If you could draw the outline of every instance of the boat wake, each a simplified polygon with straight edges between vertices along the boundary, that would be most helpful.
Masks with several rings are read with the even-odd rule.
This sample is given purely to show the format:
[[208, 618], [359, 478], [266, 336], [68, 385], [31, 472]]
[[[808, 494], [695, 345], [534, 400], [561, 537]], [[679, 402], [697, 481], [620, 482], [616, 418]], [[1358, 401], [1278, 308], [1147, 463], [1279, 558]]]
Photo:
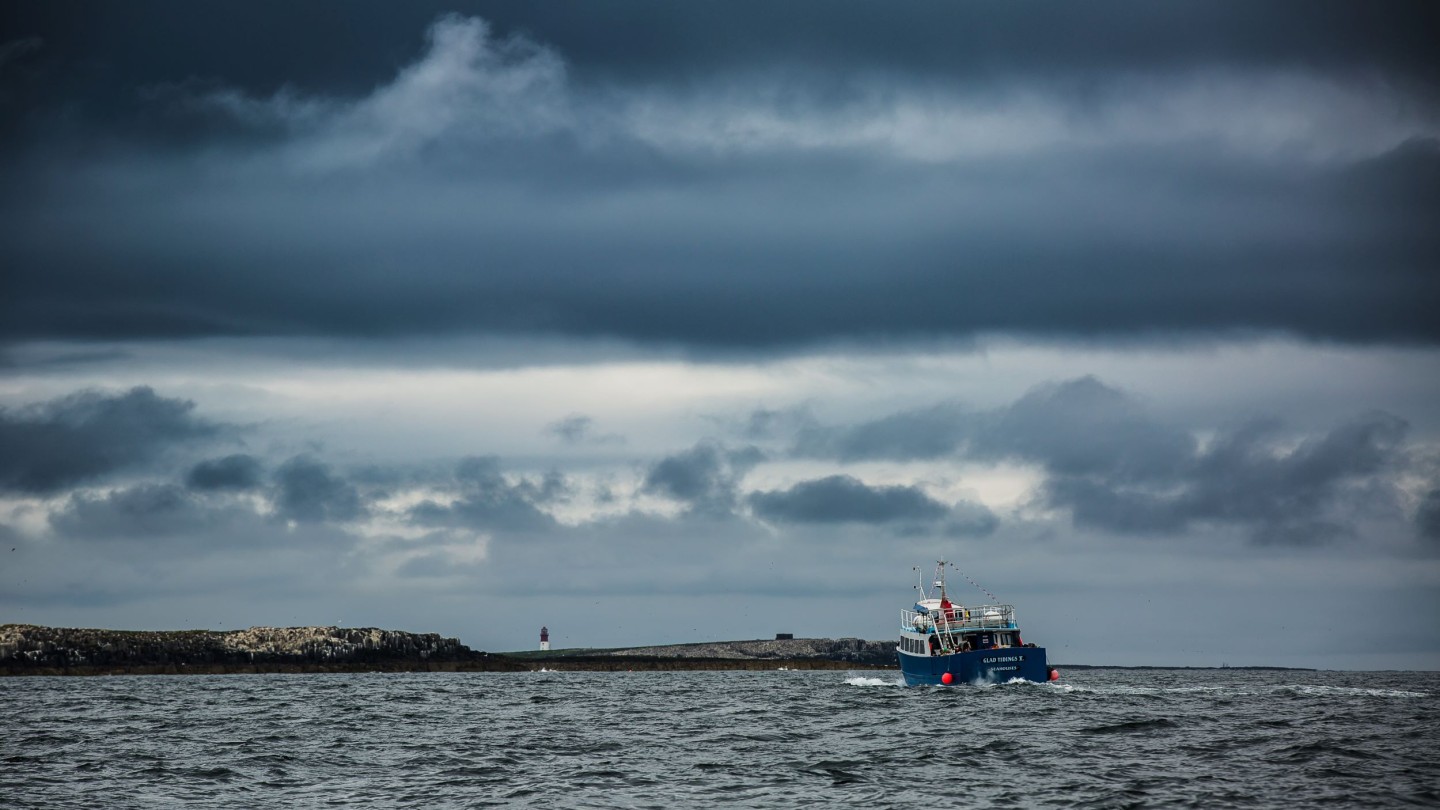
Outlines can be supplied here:
[[901, 687], [905, 686], [903, 678], [896, 677], [888, 678], [876, 677], [857, 676], [847, 678], [845, 681], [846, 685], [864, 687]]

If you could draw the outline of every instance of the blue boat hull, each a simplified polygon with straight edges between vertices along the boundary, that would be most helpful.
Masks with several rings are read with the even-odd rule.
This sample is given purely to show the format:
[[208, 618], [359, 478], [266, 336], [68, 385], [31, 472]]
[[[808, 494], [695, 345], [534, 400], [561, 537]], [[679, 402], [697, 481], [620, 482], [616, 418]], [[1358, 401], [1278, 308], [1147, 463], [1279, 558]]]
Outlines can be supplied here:
[[1007, 648], [970, 651], [938, 656], [915, 655], [901, 651], [897, 653], [902, 673], [907, 685], [943, 685], [942, 677], [948, 671], [952, 676], [952, 685], [1002, 683], [1016, 678], [1044, 683], [1050, 678], [1045, 649], [1037, 647], [1011, 647]]

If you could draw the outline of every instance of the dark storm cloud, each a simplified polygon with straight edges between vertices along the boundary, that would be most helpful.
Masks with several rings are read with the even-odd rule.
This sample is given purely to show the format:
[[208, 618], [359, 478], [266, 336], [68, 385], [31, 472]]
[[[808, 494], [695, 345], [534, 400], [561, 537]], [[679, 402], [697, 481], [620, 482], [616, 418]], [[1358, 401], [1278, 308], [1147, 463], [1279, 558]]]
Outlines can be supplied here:
[[[1077, 161], [997, 159], [980, 172], [949, 167], [905, 168], [867, 180], [865, 194], [845, 190], [856, 167], [775, 166], [768, 176], [702, 179], [655, 179], [652, 190], [620, 188], [631, 181], [555, 177], [562, 189], [500, 194], [492, 184], [464, 187], [444, 179], [390, 178], [384, 195], [366, 196], [363, 181], [251, 177], [199, 184], [163, 168], [152, 178], [105, 175], [65, 181], [62, 207], [9, 204], [6, 230], [15, 276], [0, 332], [11, 341], [30, 338], [301, 334], [388, 335], [469, 331], [621, 338], [705, 346], [764, 348], [850, 337], [923, 337], [997, 331], [1062, 337], [1271, 330], [1346, 340], [1433, 341], [1440, 239], [1427, 224], [1440, 217], [1440, 204], [1393, 177], [1379, 199], [1348, 193], [1355, 174], [1390, 174], [1390, 167], [1302, 168], [1298, 177], [1257, 166], [1224, 167], [1181, 154], [1143, 156], [1116, 153]], [[1440, 151], [1428, 141], [1408, 147], [1411, 179], [1431, 176], [1440, 165]], [[185, 206], [136, 199], [157, 185], [163, 196], [189, 188]], [[87, 240], [68, 238], [77, 213], [89, 222]]]
[[1185, 430], [1155, 422], [1131, 396], [1089, 377], [1039, 388], [993, 416], [975, 436], [970, 449], [976, 458], [1010, 458], [1040, 463], [1048, 475], [1040, 493], [1048, 505], [1069, 509], [1077, 524], [1124, 532], [1159, 534], [1180, 531], [1199, 521], [1246, 526], [1256, 541], [1303, 544], [1320, 542], [1352, 534], [1354, 521], [1373, 499], [1388, 497], [1394, 465], [1402, 464], [1402, 442], [1408, 426], [1402, 419], [1383, 413], [1368, 414], [1336, 427], [1326, 435], [1306, 437], [1291, 450], [1277, 421], [1256, 422], [1219, 434], [1202, 448]]
[[1047, 502], [1071, 509], [1077, 524], [1124, 532], [1160, 534], [1181, 530], [1193, 523], [1205, 522], [1246, 526], [1256, 542], [1309, 545], [1355, 536], [1355, 522], [1369, 512], [1398, 513], [1398, 494], [1389, 476], [1401, 462], [1401, 443], [1407, 428], [1404, 421], [1387, 414], [1371, 414], [1339, 426], [1324, 436], [1308, 438], [1293, 450], [1279, 449], [1273, 425], [1256, 424], [1219, 437], [1208, 448], [1189, 459], [1173, 478], [1144, 482], [1123, 471], [1108, 470], [1052, 477], [1042, 488]]
[[262, 465], [258, 458], [244, 454], [233, 454], [222, 458], [205, 460], [192, 467], [186, 477], [186, 483], [189, 488], [196, 490], [249, 490], [258, 488], [262, 483]]
[[306, 456], [296, 456], [283, 463], [275, 472], [274, 510], [277, 517], [303, 523], [340, 522], [358, 519], [366, 515], [367, 509], [356, 487], [342, 477], [335, 474], [329, 465]]
[[0, 408], [0, 489], [39, 494], [48, 494], [152, 461], [170, 449], [220, 436], [234, 429], [196, 417], [193, 402], [159, 396], [149, 387], [137, 387], [119, 395], [90, 391], [76, 393], [44, 403], [13, 409]]
[[1015, 71], [1069, 75], [1121, 70], [1167, 71], [1202, 65], [1348, 71], [1361, 67], [1419, 81], [1439, 78], [1430, 35], [1440, 25], [1440, 13], [1424, 0], [1361, 6], [1337, 0], [1264, 3], [1191, 1], [1139, 5], [1121, 2], [1003, 4], [924, 2], [885, 6], [855, 0], [772, 3], [757, 0], [719, 4], [682, 4], [617, 0], [603, 4], [476, 2], [349, 3], [339, 6], [259, 2], [214, 2], [193, 8], [156, 0], [115, 7], [61, 0], [7, 8], [7, 33], [21, 41], [43, 37], [54, 52], [53, 63], [94, 82], [107, 72], [117, 74], [107, 90], [196, 77], [221, 77], [270, 93], [290, 83], [354, 95], [384, 81], [421, 46], [424, 27], [443, 14], [459, 13], [487, 18], [505, 35], [522, 34], [560, 49], [584, 78], [689, 82], [700, 76], [752, 66], [818, 66], [824, 69], [871, 68], [983, 77]]
[[739, 479], [763, 457], [756, 448], [729, 450], [710, 442], [703, 442], [686, 451], [666, 457], [650, 467], [643, 482], [643, 491], [685, 503], [696, 513], [718, 516], [731, 514], [737, 502]]
[[112, 491], [102, 496], [72, 495], [66, 504], [49, 515], [50, 526], [61, 537], [90, 541], [136, 540], [152, 543], [175, 539], [200, 546], [228, 544], [247, 536], [242, 542], [262, 543], [271, 532], [267, 531], [263, 519], [248, 507], [227, 503], [213, 503], [179, 486], [151, 482]]
[[449, 505], [427, 500], [409, 510], [409, 518], [418, 525], [456, 527], [513, 532], [541, 532], [556, 529], [559, 523], [541, 507], [547, 504], [562, 502], [573, 494], [565, 477], [557, 472], [547, 473], [539, 483], [523, 478], [513, 482], [504, 475], [498, 459], [491, 457], [471, 457], [462, 460], [456, 467], [452, 481], [460, 496]]
[[765, 519], [786, 522], [819, 523], [841, 523], [845, 522], [884, 523], [900, 521], [919, 522], [933, 522], [944, 516], [948, 509], [915, 486], [870, 486], [851, 476], [837, 475], [820, 479], [801, 482], [783, 491], [753, 492], [746, 499], [756, 514]]
[[884, 8], [871, 4], [637, 5], [478, 5], [462, 9], [488, 19], [440, 16], [436, 7], [275, 8], [273, 17], [242, 3], [187, 11], [165, 4], [114, 9], [36, 3], [10, 10], [16, 41], [45, 40], [23, 58], [46, 92], [9, 93], [11, 150], [0, 197], [1, 341], [261, 335], [541, 334], [762, 351], [834, 340], [913, 339], [1005, 332], [1065, 338], [1278, 331], [1322, 339], [1435, 343], [1440, 284], [1437, 69], [1426, 34], [1437, 12], [1429, 5], [1270, 4], [1056, 5], [1043, 14], [992, 4]]
[[1182, 533], [1200, 524], [1242, 528], [1255, 542], [1306, 545], [1355, 536], [1359, 522], [1370, 518], [1395, 519], [1401, 512], [1396, 476], [1408, 469], [1405, 420], [1380, 412], [1361, 415], [1320, 435], [1296, 436], [1275, 420], [1254, 422], [1218, 433], [1202, 445], [1189, 431], [1155, 420], [1137, 399], [1090, 376], [1036, 388], [1006, 407], [973, 413], [952, 405], [903, 413], [853, 427], [811, 427], [801, 432], [794, 453], [849, 461], [869, 459], [920, 460], [940, 457], [987, 462], [1006, 461], [1037, 465], [1044, 477], [1035, 494], [1042, 505], [1069, 511], [1076, 524], [1121, 533], [1156, 535]]

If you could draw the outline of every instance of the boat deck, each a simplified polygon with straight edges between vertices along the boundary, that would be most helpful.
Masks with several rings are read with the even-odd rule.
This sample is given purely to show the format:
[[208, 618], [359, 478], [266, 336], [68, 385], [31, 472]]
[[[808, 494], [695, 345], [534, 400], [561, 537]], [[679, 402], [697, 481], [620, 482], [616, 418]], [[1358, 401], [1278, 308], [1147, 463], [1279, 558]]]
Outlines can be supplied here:
[[1017, 629], [1014, 605], [996, 605], [966, 606], [956, 605], [946, 610], [932, 609], [921, 611], [901, 609], [901, 626], [904, 630], [923, 633], [951, 633], [969, 630], [990, 630]]

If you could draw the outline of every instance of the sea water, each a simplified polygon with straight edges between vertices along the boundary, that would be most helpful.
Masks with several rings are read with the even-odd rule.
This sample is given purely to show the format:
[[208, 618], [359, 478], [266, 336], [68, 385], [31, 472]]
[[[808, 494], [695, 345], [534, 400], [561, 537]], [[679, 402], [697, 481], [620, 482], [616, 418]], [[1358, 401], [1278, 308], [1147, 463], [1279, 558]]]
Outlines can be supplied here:
[[1440, 805], [1440, 674], [1231, 670], [1075, 670], [1055, 684], [906, 688], [892, 672], [735, 672], [151, 676], [0, 678], [0, 806], [11, 808], [306, 807], [798, 807], [1117, 807], [1171, 804], [1197, 807]]

